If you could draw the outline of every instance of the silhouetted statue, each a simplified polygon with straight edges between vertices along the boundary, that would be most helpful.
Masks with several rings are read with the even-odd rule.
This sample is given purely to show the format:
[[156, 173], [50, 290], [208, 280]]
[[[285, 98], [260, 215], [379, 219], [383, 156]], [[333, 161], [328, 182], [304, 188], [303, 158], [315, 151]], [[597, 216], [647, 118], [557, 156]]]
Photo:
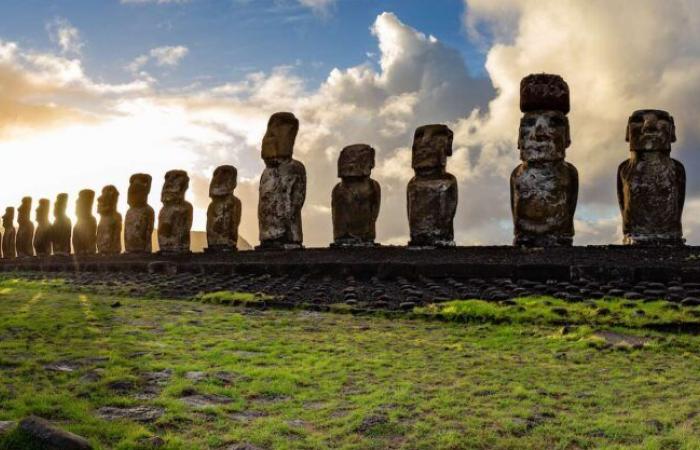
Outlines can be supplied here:
[[686, 177], [684, 166], [678, 161], [670, 157], [671, 145], [676, 140], [674, 119], [668, 112], [660, 110], [637, 110], [630, 116], [627, 127], [626, 140], [630, 145], [630, 158], [619, 165], [617, 176], [617, 194], [623, 221], [624, 245], [668, 245], [675, 246], [684, 244], [681, 220], [685, 197]]
[[52, 251], [51, 234], [51, 224], [49, 220], [50, 204], [49, 199], [40, 199], [36, 212], [36, 219], [37, 225], [34, 237], [33, 245], [37, 256], [46, 256], [51, 255]]
[[12, 207], [7, 207], [5, 213], [2, 218], [3, 222], [4, 233], [2, 239], [2, 251], [4, 259], [11, 259], [16, 258], [16, 231], [14, 225], [14, 221], [15, 209]]
[[193, 218], [193, 206], [185, 200], [185, 195], [189, 185], [189, 178], [186, 172], [181, 170], [172, 170], [166, 173], [164, 185], [162, 190], [161, 199], [163, 206], [160, 211], [158, 225], [158, 240], [161, 254], [184, 254], [190, 252], [190, 234]]
[[229, 164], [217, 168], [214, 172], [210, 186], [209, 195], [212, 200], [207, 211], [207, 252], [221, 252], [237, 250], [238, 232], [242, 211], [241, 202], [234, 194], [234, 190], [237, 184], [237, 169]]
[[335, 186], [332, 192], [332, 213], [334, 242], [331, 246], [373, 246], [376, 235], [376, 230], [375, 226], [380, 207], [381, 197], [381, 191], [379, 183], [370, 177], [371, 171], [375, 163], [375, 150], [367, 144], [357, 144], [346, 147], [341, 151], [338, 161], [338, 176], [342, 181]]
[[18, 212], [18, 226], [16, 240], [17, 257], [29, 257], [34, 256], [33, 240], [34, 236], [34, 224], [31, 219], [31, 215], [32, 197], [23, 197]]
[[71, 251], [71, 239], [72, 223], [66, 214], [68, 195], [64, 193], [58, 194], [54, 205], [54, 220], [51, 226], [51, 239], [54, 255], [65, 256], [70, 255]]
[[306, 174], [304, 164], [292, 158], [294, 144], [299, 126], [298, 120], [292, 113], [280, 112], [272, 115], [269, 120], [266, 133], [263, 139], [261, 154], [266, 166], [260, 179], [258, 212], [260, 243], [260, 248], [297, 249], [302, 247], [303, 238], [301, 212], [305, 200], [306, 190]]
[[100, 216], [100, 220], [97, 229], [97, 250], [100, 255], [111, 255], [120, 254], [122, 250], [121, 240], [122, 224], [122, 216], [117, 210], [117, 206], [119, 193], [115, 186], [110, 185], [103, 187], [101, 195], [98, 198], [97, 211]]
[[147, 174], [133, 174], [130, 179], [130, 184], [128, 192], [128, 203], [130, 207], [127, 212], [125, 220], [125, 248], [127, 253], [152, 253], [152, 236], [154, 228], [155, 214], [152, 207], [148, 205], [148, 197], [151, 189], [152, 177]]
[[93, 190], [86, 189], [80, 191], [76, 204], [76, 214], [77, 220], [73, 230], [72, 238], [74, 253], [77, 255], [91, 255], [96, 253], [96, 244], [97, 222], [92, 212], [95, 194]]
[[458, 202], [458, 187], [456, 179], [452, 174], [446, 172], [446, 158], [452, 155], [453, 133], [446, 125], [423, 125], [415, 130], [412, 152], [412, 166], [416, 175], [408, 182], [407, 193], [407, 204], [410, 234], [409, 246], [444, 247], [454, 246], [453, 222]]
[[569, 122], [566, 115], [569, 111], [569, 87], [559, 75], [538, 74], [525, 77], [521, 82], [521, 109], [524, 113], [520, 123], [518, 146], [522, 162], [512, 173], [510, 180], [511, 207], [514, 225], [514, 245], [535, 247], [572, 246], [574, 234], [574, 217], [578, 193], [578, 174], [575, 167], [564, 160], [566, 149], [570, 144]]

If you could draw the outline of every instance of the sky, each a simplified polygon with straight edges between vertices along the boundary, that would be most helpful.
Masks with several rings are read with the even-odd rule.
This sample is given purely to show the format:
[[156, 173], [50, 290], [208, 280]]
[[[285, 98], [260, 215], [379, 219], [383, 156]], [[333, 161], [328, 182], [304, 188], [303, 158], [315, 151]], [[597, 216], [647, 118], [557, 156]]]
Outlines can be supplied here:
[[560, 73], [571, 87], [571, 144], [566, 158], [578, 168], [581, 185], [575, 223], [577, 245], [619, 243], [622, 227], [615, 192], [615, 169], [629, 154], [624, 134], [627, 117], [637, 108], [667, 109], [676, 119], [678, 139], [671, 154], [686, 165], [688, 189], [683, 225], [689, 244], [700, 244], [700, 186], [698, 145], [700, 141], [700, 4], [692, 0], [579, 0], [229, 0], [4, 0], [0, 29], [0, 153], [4, 160], [0, 206], [18, 206], [22, 196], [54, 198], [58, 192], [68, 192], [73, 203], [79, 190], [114, 184], [121, 191], [120, 208], [124, 214], [129, 174], [146, 171], [155, 177], [150, 202], [158, 210], [163, 175], [168, 169], [186, 169], [191, 177], [188, 199], [195, 207], [194, 229], [204, 230], [210, 175], [219, 164], [233, 164], [240, 170], [237, 194], [244, 204], [240, 234], [253, 243], [257, 241], [257, 188], [263, 166], [259, 152], [268, 116], [277, 111], [293, 111], [302, 122], [294, 155], [308, 167], [307, 200], [302, 214], [306, 246], [326, 246], [332, 239], [330, 193], [336, 182], [336, 159], [343, 146], [367, 142], [378, 151], [373, 177], [382, 185], [382, 206], [377, 225], [379, 243], [404, 244], [408, 237], [405, 190], [411, 176], [410, 151], [413, 129], [427, 123], [445, 123], [455, 131], [454, 154], [447, 166], [460, 185], [455, 230], [457, 245], [509, 244], [512, 239], [508, 178], [517, 163], [518, 88], [521, 77], [534, 72]]

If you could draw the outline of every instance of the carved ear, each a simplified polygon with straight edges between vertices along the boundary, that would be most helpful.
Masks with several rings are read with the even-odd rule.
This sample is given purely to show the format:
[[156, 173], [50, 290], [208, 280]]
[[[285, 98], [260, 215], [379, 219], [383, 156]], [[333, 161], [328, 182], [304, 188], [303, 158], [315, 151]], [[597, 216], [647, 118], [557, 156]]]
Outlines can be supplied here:
[[630, 142], [630, 130], [629, 123], [626, 127], [625, 137], [625, 141], [628, 142]]
[[568, 118], [569, 117], [565, 118], [566, 122], [566, 126], [565, 143], [565, 147], [567, 148], [571, 145], [570, 128]]
[[676, 134], [675, 123], [673, 118], [671, 115], [670, 119], [670, 123], [671, 125], [670, 129], [670, 133], [671, 143], [676, 142]]
[[447, 130], [448, 132], [448, 142], [446, 156], [452, 156], [452, 151], [453, 139], [454, 135], [453, 131], [448, 128]]

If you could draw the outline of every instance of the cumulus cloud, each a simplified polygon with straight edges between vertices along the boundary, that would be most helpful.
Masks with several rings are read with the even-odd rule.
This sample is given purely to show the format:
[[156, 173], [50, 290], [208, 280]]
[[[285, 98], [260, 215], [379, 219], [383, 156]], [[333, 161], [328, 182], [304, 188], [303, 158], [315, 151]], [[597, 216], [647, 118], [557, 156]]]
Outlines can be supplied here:
[[189, 48], [179, 45], [181, 46], [164, 46], [151, 49], [148, 53], [137, 57], [127, 66], [127, 69], [134, 73], [138, 73], [142, 68], [150, 62], [152, 62], [157, 66], [162, 67], [166, 66], [171, 67], [176, 67], [179, 63], [189, 52]]
[[63, 54], [71, 54], [80, 55], [82, 49], [84, 45], [79, 30], [73, 26], [64, 18], [56, 18], [45, 26], [52, 42], [58, 44]]

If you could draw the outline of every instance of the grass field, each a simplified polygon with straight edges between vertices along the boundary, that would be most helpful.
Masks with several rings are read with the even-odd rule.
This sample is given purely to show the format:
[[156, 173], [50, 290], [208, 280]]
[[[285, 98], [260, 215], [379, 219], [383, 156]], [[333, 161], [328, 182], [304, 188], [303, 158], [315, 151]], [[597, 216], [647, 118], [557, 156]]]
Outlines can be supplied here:
[[[659, 301], [632, 308], [620, 300], [606, 300], [606, 304], [570, 306], [553, 299], [520, 299], [512, 305], [496, 306], [473, 302], [457, 302], [416, 312], [423, 316], [440, 315], [443, 320], [361, 317], [343, 314], [245, 309], [215, 303], [223, 296], [208, 298], [212, 303], [108, 297], [73, 292], [57, 284], [4, 279], [0, 284], [0, 420], [17, 420], [34, 413], [89, 439], [99, 449], [135, 449], [156, 447], [168, 449], [551, 449], [605, 448], [700, 449], [700, 336], [656, 333], [642, 328], [652, 322], [695, 321], [694, 309], [677, 310]], [[0, 449], [10, 447], [22, 438], [17, 432], [0, 439]], [[585, 312], [606, 308], [605, 315]], [[568, 316], [574, 326], [561, 326]]]

